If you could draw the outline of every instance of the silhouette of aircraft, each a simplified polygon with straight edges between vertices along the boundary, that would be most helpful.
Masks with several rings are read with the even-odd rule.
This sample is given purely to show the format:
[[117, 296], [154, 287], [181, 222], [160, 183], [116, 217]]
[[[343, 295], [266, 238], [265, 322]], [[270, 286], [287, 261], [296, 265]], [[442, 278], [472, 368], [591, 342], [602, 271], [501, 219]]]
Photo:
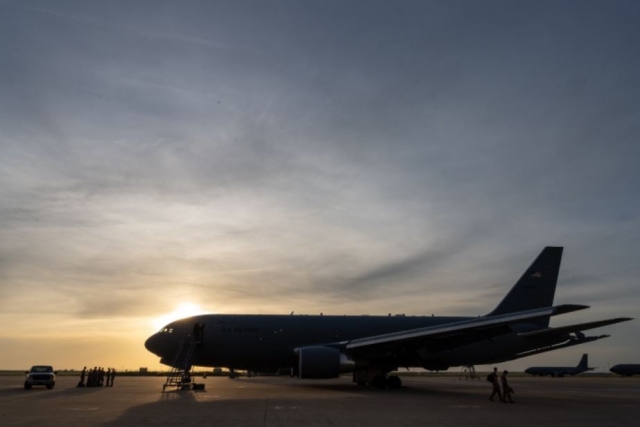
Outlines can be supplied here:
[[145, 341], [146, 348], [161, 358], [161, 363], [187, 371], [193, 366], [218, 367], [262, 373], [288, 372], [294, 376], [312, 379], [334, 378], [345, 373], [352, 373], [355, 384], [394, 388], [401, 386], [400, 377], [388, 374], [402, 367], [418, 367], [440, 371], [451, 367], [499, 363], [595, 341], [609, 335], [585, 336], [584, 331], [630, 320], [623, 317], [558, 327], [549, 327], [550, 317], [588, 308], [584, 305], [566, 304], [554, 306], [553, 303], [563, 247], [546, 247], [497, 306], [488, 315], [477, 317], [398, 316], [237, 315], [215, 314], [199, 315], [172, 322]]
[[581, 373], [587, 371], [596, 369], [592, 367], [588, 367], [588, 355], [584, 353], [578, 365], [574, 367], [531, 367], [526, 369], [524, 373], [530, 374], [534, 376], [542, 376], [563, 377], [566, 375], [573, 376]]

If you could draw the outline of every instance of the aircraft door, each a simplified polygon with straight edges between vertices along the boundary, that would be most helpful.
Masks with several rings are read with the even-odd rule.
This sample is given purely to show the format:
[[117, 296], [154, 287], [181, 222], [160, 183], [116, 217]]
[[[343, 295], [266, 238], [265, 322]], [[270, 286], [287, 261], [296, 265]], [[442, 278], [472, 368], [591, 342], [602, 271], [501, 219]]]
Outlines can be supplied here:
[[204, 336], [204, 330], [205, 324], [203, 323], [196, 323], [193, 328], [193, 335], [194, 341], [198, 343], [202, 343]]

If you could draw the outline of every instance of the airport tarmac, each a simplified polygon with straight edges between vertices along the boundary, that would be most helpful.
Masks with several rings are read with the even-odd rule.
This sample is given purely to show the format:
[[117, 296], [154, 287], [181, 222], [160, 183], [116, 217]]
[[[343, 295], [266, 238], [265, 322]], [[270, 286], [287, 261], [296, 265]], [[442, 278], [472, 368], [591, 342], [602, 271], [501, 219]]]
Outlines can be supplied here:
[[452, 377], [403, 377], [404, 388], [392, 391], [355, 387], [348, 378], [314, 381], [285, 377], [267, 377], [231, 379], [220, 377], [197, 379], [206, 385], [205, 391], [170, 391], [162, 393], [163, 377], [116, 377], [113, 388], [76, 388], [77, 377], [59, 377], [55, 388], [50, 391], [41, 386], [26, 392], [22, 387], [22, 376], [0, 377], [0, 426], [44, 425], [49, 426], [98, 426], [119, 427], [149, 425], [178, 426], [351, 426], [471, 426], [504, 425], [546, 427], [563, 426], [637, 426], [640, 418], [640, 378], [597, 377], [553, 378], [511, 378], [516, 403], [512, 405], [488, 401], [491, 387], [485, 380], [467, 381]]

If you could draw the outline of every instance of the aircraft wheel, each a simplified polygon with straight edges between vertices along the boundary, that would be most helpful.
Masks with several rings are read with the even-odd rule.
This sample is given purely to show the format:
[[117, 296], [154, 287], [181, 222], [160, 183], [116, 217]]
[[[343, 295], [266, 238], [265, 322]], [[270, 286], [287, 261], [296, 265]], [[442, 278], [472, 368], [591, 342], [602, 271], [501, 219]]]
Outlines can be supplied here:
[[375, 376], [372, 380], [371, 385], [376, 388], [380, 389], [384, 389], [386, 386], [386, 378], [382, 376]]
[[387, 378], [386, 382], [389, 389], [398, 389], [402, 387], [402, 383], [401, 379], [397, 376], [394, 375]]

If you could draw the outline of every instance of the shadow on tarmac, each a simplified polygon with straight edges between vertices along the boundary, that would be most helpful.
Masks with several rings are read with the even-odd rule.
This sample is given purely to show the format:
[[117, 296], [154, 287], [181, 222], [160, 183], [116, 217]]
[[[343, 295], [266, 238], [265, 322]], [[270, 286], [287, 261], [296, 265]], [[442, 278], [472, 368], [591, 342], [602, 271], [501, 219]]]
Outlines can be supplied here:
[[102, 391], [102, 388], [69, 388], [55, 387], [51, 390], [50, 390], [43, 386], [35, 386], [29, 390], [25, 390], [22, 385], [17, 385], [16, 387], [0, 388], [0, 397], [9, 396], [28, 396], [37, 399], [63, 398], [76, 395], [84, 395], [91, 394]]
[[[433, 418], [429, 408], [435, 405], [448, 410], [445, 418], [465, 407], [493, 407], [486, 399], [490, 390], [483, 388], [481, 396], [477, 390], [446, 391], [436, 387], [420, 388], [408, 386], [398, 390], [381, 390], [369, 387], [358, 387], [350, 383], [342, 384], [329, 383], [325, 384], [289, 383], [284, 387], [262, 388], [257, 399], [254, 390], [247, 388], [240, 392], [229, 393], [229, 388], [217, 390], [213, 387], [205, 391], [173, 391], [160, 394], [157, 401], [129, 408], [116, 419], [100, 425], [104, 427], [118, 427], [140, 425], [214, 425], [218, 426], [233, 425], [342, 425], [417, 425], [424, 422], [426, 416]], [[262, 381], [259, 386], [272, 384]], [[239, 382], [237, 388], [244, 386]]]

